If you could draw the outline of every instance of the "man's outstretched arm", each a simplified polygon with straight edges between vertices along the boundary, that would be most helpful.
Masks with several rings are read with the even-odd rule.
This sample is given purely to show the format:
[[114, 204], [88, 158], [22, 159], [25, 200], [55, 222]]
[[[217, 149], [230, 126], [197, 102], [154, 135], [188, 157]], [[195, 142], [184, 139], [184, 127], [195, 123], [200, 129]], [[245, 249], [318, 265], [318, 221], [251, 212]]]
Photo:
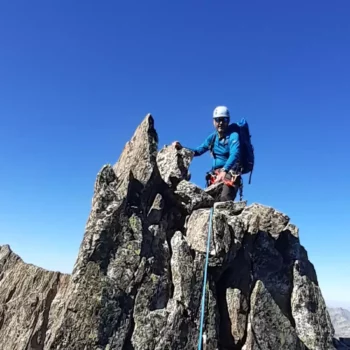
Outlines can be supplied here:
[[[195, 148], [185, 147], [188, 149], [194, 152], [194, 156], [199, 156], [203, 154], [209, 150], [210, 143], [212, 136], [213, 135], [209, 135], [201, 145]], [[181, 149], [183, 147], [179, 142], [175, 141], [173, 144], [177, 149]]]
[[201, 145], [196, 148], [188, 148], [194, 152], [194, 156], [199, 156], [203, 154], [209, 150], [210, 143], [212, 135], [209, 135]]
[[240, 150], [240, 146], [239, 137], [238, 133], [233, 133], [230, 138], [229, 143], [229, 148], [230, 154], [223, 168], [224, 171], [227, 172], [233, 168], [237, 163], [239, 160]]

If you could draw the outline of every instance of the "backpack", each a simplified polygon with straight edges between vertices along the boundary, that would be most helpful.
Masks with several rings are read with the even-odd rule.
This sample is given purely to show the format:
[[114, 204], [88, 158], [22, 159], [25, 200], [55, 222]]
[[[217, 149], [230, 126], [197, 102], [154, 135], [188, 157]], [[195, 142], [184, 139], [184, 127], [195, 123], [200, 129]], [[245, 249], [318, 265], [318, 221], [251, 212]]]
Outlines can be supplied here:
[[[255, 157], [254, 152], [254, 148], [251, 142], [251, 137], [248, 123], [243, 117], [240, 122], [231, 124], [229, 127], [232, 130], [238, 133], [239, 137], [240, 145], [240, 160], [239, 169], [241, 174], [246, 174], [250, 173], [249, 183], [251, 183], [251, 178], [254, 166]], [[213, 149], [214, 144], [217, 133], [215, 133], [212, 139], [210, 144], [209, 149], [215, 159], [215, 155]]]

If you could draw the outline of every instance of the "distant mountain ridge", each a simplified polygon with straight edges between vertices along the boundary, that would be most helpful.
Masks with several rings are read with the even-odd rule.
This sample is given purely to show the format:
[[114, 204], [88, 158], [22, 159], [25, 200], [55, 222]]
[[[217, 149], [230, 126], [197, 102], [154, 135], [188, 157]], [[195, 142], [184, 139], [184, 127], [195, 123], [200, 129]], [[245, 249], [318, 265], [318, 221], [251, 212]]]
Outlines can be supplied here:
[[344, 308], [336, 307], [338, 308], [332, 307], [328, 307], [328, 309], [334, 328], [336, 337], [350, 338], [350, 311]]

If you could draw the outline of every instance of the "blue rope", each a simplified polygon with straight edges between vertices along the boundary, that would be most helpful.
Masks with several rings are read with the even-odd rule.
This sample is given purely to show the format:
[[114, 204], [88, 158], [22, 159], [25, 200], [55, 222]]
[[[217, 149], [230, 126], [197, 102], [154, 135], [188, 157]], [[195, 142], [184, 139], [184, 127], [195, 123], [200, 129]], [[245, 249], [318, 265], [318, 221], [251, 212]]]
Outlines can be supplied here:
[[209, 229], [207, 241], [206, 260], [205, 262], [204, 277], [202, 295], [201, 315], [200, 326], [200, 332], [198, 342], [198, 350], [202, 350], [202, 340], [204, 324], [205, 295], [206, 293], [207, 273], [209, 256], [210, 244], [211, 235], [212, 227], [213, 212], [213, 208], [212, 206], [210, 213], [209, 225]]

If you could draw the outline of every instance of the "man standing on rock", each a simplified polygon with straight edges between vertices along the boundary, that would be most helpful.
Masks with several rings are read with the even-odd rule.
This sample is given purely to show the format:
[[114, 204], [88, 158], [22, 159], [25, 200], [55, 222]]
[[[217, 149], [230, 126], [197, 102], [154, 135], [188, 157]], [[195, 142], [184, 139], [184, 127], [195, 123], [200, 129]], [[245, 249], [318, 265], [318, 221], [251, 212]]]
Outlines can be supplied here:
[[[194, 156], [199, 156], [210, 150], [212, 152], [213, 158], [212, 172], [208, 173], [207, 179], [209, 184], [213, 183], [224, 182], [222, 191], [220, 197], [220, 201], [225, 201], [234, 200], [241, 185], [241, 177], [238, 170], [239, 169], [240, 151], [240, 141], [237, 129], [230, 125], [230, 114], [228, 108], [224, 106], [219, 106], [214, 109], [213, 116], [213, 123], [216, 131], [210, 134], [200, 146], [194, 149], [185, 147], [194, 152]], [[177, 141], [172, 142], [176, 149], [180, 149], [184, 147]]]

